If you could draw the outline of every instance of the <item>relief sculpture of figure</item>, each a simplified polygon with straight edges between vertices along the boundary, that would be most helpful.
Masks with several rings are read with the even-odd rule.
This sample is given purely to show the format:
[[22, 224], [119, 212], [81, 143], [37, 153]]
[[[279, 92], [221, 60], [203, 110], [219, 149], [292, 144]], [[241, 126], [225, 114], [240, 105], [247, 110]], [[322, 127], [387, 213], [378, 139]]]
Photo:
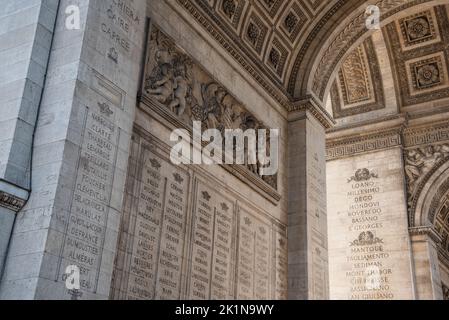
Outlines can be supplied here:
[[406, 159], [405, 170], [408, 180], [410, 190], [411, 189], [413, 189], [415, 181], [420, 177], [422, 171], [421, 170], [424, 164], [423, 159], [423, 154], [418, 150], [412, 150], [407, 152]]
[[405, 172], [408, 179], [408, 183], [411, 193], [414, 188], [418, 180], [426, 174], [439, 162], [446, 158], [449, 154], [449, 145], [440, 145], [432, 146], [433, 145], [425, 147], [407, 151], [405, 159]]
[[211, 84], [203, 86], [202, 89], [204, 103], [203, 108], [204, 121], [206, 122], [207, 128], [211, 129], [213, 128], [220, 129], [221, 125], [220, 119], [222, 112], [222, 102], [226, 95], [226, 91], [222, 87], [215, 83], [211, 83]]
[[172, 112], [181, 117], [186, 111], [188, 103], [188, 97], [190, 94], [190, 86], [188, 72], [189, 64], [188, 59], [179, 54], [174, 56], [166, 50], [160, 50], [156, 53], [155, 58], [157, 65], [148, 78], [145, 89], [147, 94], [151, 95], [156, 100], [166, 105]]
[[174, 89], [173, 99], [169, 106], [170, 109], [179, 116], [182, 116], [186, 110], [187, 104], [187, 99], [189, 92], [190, 88], [187, 75], [187, 66], [182, 63], [174, 63], [178, 66], [175, 68]]
[[[245, 142], [244, 148], [245, 162], [245, 166], [253, 173], [257, 175], [259, 175], [259, 171], [257, 157], [256, 155], [256, 159], [250, 159], [249, 157], [250, 155], [247, 144]], [[248, 114], [246, 114], [242, 123], [241, 128], [243, 131], [250, 130], [256, 130], [256, 133], [259, 126], [258, 122], [257, 121], [252, 115]]]
[[147, 83], [145, 87], [146, 93], [152, 96], [158, 101], [162, 103], [166, 103], [173, 95], [174, 89], [174, 85], [173, 72], [172, 67], [170, 63], [169, 54], [167, 51], [158, 51], [156, 54], [156, 59], [157, 65], [148, 78]]

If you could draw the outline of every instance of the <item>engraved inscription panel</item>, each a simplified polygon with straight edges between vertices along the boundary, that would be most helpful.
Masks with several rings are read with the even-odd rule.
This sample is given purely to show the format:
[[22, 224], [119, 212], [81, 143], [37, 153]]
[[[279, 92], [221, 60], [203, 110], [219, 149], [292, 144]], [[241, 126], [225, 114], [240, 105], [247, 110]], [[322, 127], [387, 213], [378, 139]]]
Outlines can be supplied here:
[[115, 261], [114, 276], [111, 293], [112, 299], [185, 299], [208, 300], [247, 299], [285, 299], [287, 290], [287, 227], [261, 210], [243, 201], [235, 192], [197, 168], [173, 165], [168, 158], [168, 146], [136, 125], [129, 162], [128, 178], [119, 238], [118, 251]]
[[143, 144], [140, 149], [135, 179], [134, 197], [129, 218], [129, 233], [132, 237], [131, 243], [125, 264], [127, 276], [124, 284], [125, 296], [130, 299], [179, 299], [181, 292], [181, 277], [186, 226], [187, 198], [188, 193], [189, 177], [186, 173], [172, 165], [153, 151], [150, 146]]
[[230, 289], [232, 277], [233, 251], [234, 244], [233, 243], [235, 229], [234, 225], [235, 221], [234, 206], [232, 202], [216, 192], [212, 190], [202, 183], [198, 183], [197, 188], [193, 222], [192, 247], [192, 258], [190, 290], [190, 298], [195, 299], [228, 299], [232, 297]]
[[62, 248], [62, 259], [59, 268], [60, 279], [64, 281], [65, 268], [69, 265], [77, 265], [80, 269], [80, 284], [81, 290], [95, 293], [103, 249], [113, 181], [113, 169], [115, 165], [119, 135], [119, 131], [113, 122], [113, 112], [107, 113], [103, 112], [104, 104], [86, 112], [85, 126], [72, 204], [67, 224], [67, 229]]
[[271, 284], [270, 282], [271, 256], [270, 252], [271, 248], [271, 234], [269, 231], [271, 228], [269, 224], [256, 218], [249, 213], [242, 210], [240, 213], [239, 226], [239, 233], [237, 277], [238, 286], [237, 287], [237, 299], [270, 299], [270, 294]]
[[331, 299], [374, 300], [411, 299], [413, 294], [410, 260], [409, 240], [406, 205], [403, 184], [401, 149], [397, 148], [380, 152], [361, 155], [356, 158], [342, 159], [328, 162], [327, 168], [329, 173], [328, 181], [329, 225], [329, 270]]

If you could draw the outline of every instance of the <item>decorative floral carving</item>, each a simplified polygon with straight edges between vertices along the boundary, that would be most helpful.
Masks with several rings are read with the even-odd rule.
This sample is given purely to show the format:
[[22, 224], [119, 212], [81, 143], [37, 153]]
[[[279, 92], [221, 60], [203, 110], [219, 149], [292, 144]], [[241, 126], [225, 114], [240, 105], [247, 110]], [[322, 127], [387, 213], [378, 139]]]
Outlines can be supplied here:
[[364, 232], [360, 233], [359, 237], [352, 242], [351, 241], [350, 246], [363, 246], [379, 244], [383, 243], [383, 240], [379, 238], [374, 236], [373, 232], [369, 231]]
[[258, 38], [260, 33], [259, 29], [255, 24], [251, 22], [248, 27], [247, 32], [248, 39], [249, 39], [251, 43], [255, 46], [257, 43]]
[[343, 96], [346, 104], [354, 103], [371, 99], [372, 91], [368, 72], [367, 61], [363, 50], [363, 46], [360, 46], [351, 53], [343, 62], [340, 74], [340, 79], [345, 88]]
[[151, 166], [157, 170], [158, 170], [162, 167], [161, 166], [160, 162], [156, 159], [150, 159], [150, 162]]
[[113, 115], [114, 112], [111, 110], [110, 106], [106, 103], [98, 103], [99, 108], [100, 106], [100, 111], [103, 115], [104, 114], [109, 117], [109, 116]]
[[430, 26], [429, 22], [425, 16], [424, 16], [406, 22], [407, 34], [409, 38], [410, 41], [414, 41], [418, 39], [421, 39], [426, 37], [431, 36], [430, 27]]
[[370, 170], [365, 168], [361, 169], [358, 169], [355, 174], [355, 175], [348, 179], [348, 183], [352, 181], [358, 182], [367, 181], [371, 179], [372, 178], [378, 178], [378, 175], [374, 173], [370, 172]]
[[232, 20], [236, 12], [236, 4], [234, 0], [223, 0], [222, 5], [222, 9], [228, 18]]
[[206, 191], [203, 191], [202, 194], [203, 199], [207, 201], [209, 201], [211, 199], [211, 195]]
[[427, 88], [438, 84], [441, 82], [440, 75], [439, 67], [437, 63], [432, 63], [416, 67], [415, 71], [416, 73], [416, 82], [417, 80], [416, 86], [419, 88]]
[[296, 26], [299, 21], [298, 17], [292, 12], [290, 12], [286, 17], [284, 21], [284, 24], [289, 33], [293, 32]]
[[184, 180], [180, 174], [178, 173], [174, 173], [173, 176], [176, 182], [178, 183], [182, 183]]
[[437, 35], [437, 30], [435, 24], [434, 17], [431, 10], [426, 10], [428, 11], [421, 12], [405, 18], [399, 21], [404, 42], [405, 47], [413, 46], [436, 39]]
[[220, 204], [221, 206], [221, 208], [222, 210], [227, 212], [229, 210], [229, 206], [225, 203], [224, 202]]

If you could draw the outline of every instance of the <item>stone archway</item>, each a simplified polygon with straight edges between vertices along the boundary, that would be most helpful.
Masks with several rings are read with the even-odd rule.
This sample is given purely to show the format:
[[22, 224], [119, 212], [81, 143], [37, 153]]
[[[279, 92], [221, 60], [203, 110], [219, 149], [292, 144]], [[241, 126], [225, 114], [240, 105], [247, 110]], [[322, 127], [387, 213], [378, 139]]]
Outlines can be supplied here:
[[439, 188], [432, 200], [428, 217], [432, 219], [432, 226], [439, 237], [439, 241], [437, 244], [439, 267], [442, 288], [443, 300], [449, 300], [449, 223], [449, 177]]
[[449, 246], [448, 242], [449, 232], [449, 158], [444, 158], [434, 164], [434, 166], [422, 177], [420, 182], [416, 187], [413, 201], [409, 203], [410, 207], [410, 235], [413, 258], [412, 262], [414, 267], [415, 285], [416, 296], [420, 299], [448, 299], [449, 271]]

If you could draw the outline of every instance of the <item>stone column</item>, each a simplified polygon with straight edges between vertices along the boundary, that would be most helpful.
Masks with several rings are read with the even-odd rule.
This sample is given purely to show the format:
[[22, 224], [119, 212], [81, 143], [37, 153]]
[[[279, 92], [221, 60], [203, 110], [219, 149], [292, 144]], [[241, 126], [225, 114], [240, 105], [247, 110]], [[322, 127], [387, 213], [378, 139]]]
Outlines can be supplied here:
[[288, 135], [288, 282], [288, 299], [327, 299], [329, 295], [328, 284], [328, 257], [326, 205], [326, 157], [325, 148], [326, 144], [325, 129], [331, 126], [332, 120], [313, 100], [308, 100], [296, 106], [289, 116]]
[[[17, 216], [12, 235], [0, 288], [0, 299], [107, 299], [109, 295], [121, 213], [131, 136], [135, 113], [136, 97], [139, 85], [146, 20], [146, 1], [98, 0], [60, 0], [56, 26], [50, 50], [50, 58], [38, 118], [33, 150], [31, 195], [29, 201]], [[80, 271], [80, 289], [66, 287], [67, 266], [73, 266]], [[80, 24], [77, 29], [78, 16]]]
[[58, 0], [30, 0], [28, 1], [4, 1], [0, 7], [0, 41], [1, 45], [0, 54], [0, 277], [3, 269], [3, 264], [8, 246], [16, 213], [22, 209], [29, 196], [30, 184], [30, 165], [33, 135], [35, 128], [38, 109], [43, 87], [58, 4]]
[[430, 227], [415, 227], [409, 229], [412, 252], [412, 261], [414, 273], [415, 297], [418, 300], [442, 300], [443, 298], [442, 285], [439, 270], [438, 249], [438, 244], [441, 240], [440, 236]]

